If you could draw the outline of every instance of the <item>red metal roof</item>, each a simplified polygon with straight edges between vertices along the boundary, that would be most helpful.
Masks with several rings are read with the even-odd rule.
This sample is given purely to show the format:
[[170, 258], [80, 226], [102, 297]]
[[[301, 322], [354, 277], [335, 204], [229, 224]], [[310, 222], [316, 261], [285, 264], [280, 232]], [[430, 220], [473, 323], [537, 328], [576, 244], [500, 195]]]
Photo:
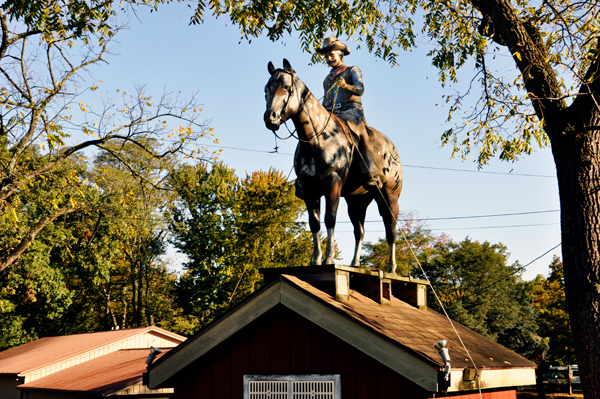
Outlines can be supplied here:
[[141, 333], [152, 331], [182, 341], [186, 338], [155, 326], [130, 329], [80, 334], [43, 338], [0, 352], [0, 374], [18, 374], [22, 375], [61, 361]]
[[[132, 349], [130, 350], [119, 350], [50, 375], [19, 386], [19, 389], [27, 389], [83, 392], [107, 395], [121, 391], [142, 382], [142, 375], [146, 370], [145, 361], [150, 353], [149, 349]], [[159, 354], [157, 359], [170, 349], [162, 349], [163, 353]]]

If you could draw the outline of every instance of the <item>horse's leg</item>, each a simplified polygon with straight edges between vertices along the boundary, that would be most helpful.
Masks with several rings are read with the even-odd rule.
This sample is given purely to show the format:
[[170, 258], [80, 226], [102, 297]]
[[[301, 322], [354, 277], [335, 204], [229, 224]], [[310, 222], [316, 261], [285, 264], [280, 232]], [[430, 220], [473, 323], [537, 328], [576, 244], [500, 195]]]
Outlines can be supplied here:
[[326, 196], [325, 217], [325, 223], [327, 230], [327, 246], [324, 264], [333, 264], [335, 255], [334, 246], [334, 233], [337, 211], [339, 204], [341, 194], [342, 184], [340, 178], [335, 174], [329, 175], [329, 182], [327, 192]]
[[313, 238], [313, 254], [312, 259], [310, 265], [321, 265], [322, 259], [322, 252], [320, 242], [320, 198], [317, 199], [313, 200], [305, 199], [305, 203], [307, 208], [309, 220], [309, 225]]
[[365, 195], [347, 196], [345, 197], [347, 203], [349, 216], [354, 228], [355, 246], [354, 256], [351, 265], [357, 267], [360, 265], [360, 256], [364, 235], [364, 223], [367, 209], [373, 198], [373, 197], [370, 193]]
[[376, 199], [378, 206], [379, 212], [383, 220], [386, 232], [386, 240], [388, 244], [388, 255], [389, 253], [388, 263], [389, 273], [396, 273], [396, 267], [395, 244], [397, 236], [396, 224], [399, 211], [398, 200], [399, 195], [388, 192], [384, 187], [380, 194], [376, 195]]

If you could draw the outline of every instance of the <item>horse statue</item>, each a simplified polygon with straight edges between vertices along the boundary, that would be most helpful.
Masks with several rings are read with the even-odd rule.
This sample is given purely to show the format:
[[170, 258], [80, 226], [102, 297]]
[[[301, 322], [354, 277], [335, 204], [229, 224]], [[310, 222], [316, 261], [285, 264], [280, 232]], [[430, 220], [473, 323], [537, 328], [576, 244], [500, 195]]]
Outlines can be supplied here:
[[358, 137], [350, 130], [345, 122], [324, 107], [297, 76], [289, 61], [283, 59], [283, 69], [276, 69], [270, 61], [267, 68], [271, 76], [265, 87], [266, 107], [264, 119], [267, 128], [276, 132], [282, 123], [291, 119], [296, 129], [298, 142], [294, 159], [294, 167], [296, 175], [296, 195], [306, 203], [309, 219], [309, 224], [313, 237], [313, 253], [311, 265], [320, 265], [322, 261], [322, 252], [320, 244], [320, 198], [325, 195], [325, 223], [327, 231], [327, 246], [324, 264], [333, 264], [335, 255], [333, 247], [336, 218], [340, 197], [344, 197], [347, 203], [349, 216], [354, 228], [355, 248], [352, 266], [359, 266], [361, 249], [364, 236], [364, 224], [367, 206], [375, 199], [384, 222], [389, 250], [388, 268], [394, 274], [396, 267], [395, 251], [396, 223], [399, 211], [398, 200], [402, 187], [402, 174], [400, 160], [395, 146], [385, 135], [370, 127], [373, 147], [371, 153], [382, 158], [377, 160], [384, 180], [382, 188], [370, 186], [365, 188], [360, 178], [361, 156], [357, 144]]

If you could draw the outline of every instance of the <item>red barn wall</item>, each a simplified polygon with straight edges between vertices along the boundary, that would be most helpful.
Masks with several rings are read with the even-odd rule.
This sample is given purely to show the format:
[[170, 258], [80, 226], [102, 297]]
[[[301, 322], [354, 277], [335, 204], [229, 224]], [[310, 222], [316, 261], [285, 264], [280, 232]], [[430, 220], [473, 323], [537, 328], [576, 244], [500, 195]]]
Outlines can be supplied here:
[[[198, 399], [243, 399], [243, 375], [337, 374], [341, 375], [342, 399], [428, 399], [432, 394], [355, 348], [299, 315], [280, 305], [259, 318], [179, 373], [172, 385], [175, 389], [175, 398]], [[517, 396], [484, 396], [484, 399], [515, 399]], [[455, 399], [472, 399], [464, 395]]]
[[[501, 390], [493, 392], [484, 392], [480, 395], [479, 393], [459, 394], [455, 394], [444, 396], [445, 397], [453, 399], [517, 399], [516, 390]], [[443, 396], [437, 396], [434, 398], [439, 398]]]

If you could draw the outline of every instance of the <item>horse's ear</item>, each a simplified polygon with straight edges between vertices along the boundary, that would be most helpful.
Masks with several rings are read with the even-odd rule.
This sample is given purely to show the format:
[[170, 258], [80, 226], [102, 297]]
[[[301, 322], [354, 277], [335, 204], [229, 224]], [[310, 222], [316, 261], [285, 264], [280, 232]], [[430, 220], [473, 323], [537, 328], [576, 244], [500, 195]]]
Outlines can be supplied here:
[[295, 72], [290, 63], [287, 59], [284, 58], [283, 60], [283, 64], [284, 70], [285, 70], [293, 74], [295, 74]]
[[273, 74], [276, 69], [272, 63], [273, 62], [269, 62], [268, 65], [268, 70], [271, 75]]

